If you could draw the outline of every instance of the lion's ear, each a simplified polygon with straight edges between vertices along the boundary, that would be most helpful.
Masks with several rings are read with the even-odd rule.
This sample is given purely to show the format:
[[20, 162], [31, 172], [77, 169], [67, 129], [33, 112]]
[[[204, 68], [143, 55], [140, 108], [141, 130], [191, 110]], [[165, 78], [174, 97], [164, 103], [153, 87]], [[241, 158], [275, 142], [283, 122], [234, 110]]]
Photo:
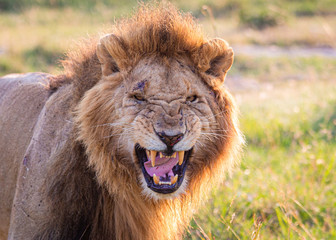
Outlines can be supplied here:
[[102, 66], [102, 72], [103, 76], [107, 76], [117, 72], [127, 70], [127, 66], [130, 66], [127, 63], [128, 57], [126, 44], [123, 39], [113, 34], [109, 34], [102, 37], [97, 47], [97, 56]]
[[209, 41], [203, 44], [200, 48], [197, 54], [198, 62], [198, 67], [200, 71], [207, 75], [211, 80], [210, 85], [215, 86], [224, 82], [225, 76], [228, 71], [231, 67], [233, 62], [234, 56], [233, 50], [229, 46], [227, 42], [221, 39], [217, 38]]

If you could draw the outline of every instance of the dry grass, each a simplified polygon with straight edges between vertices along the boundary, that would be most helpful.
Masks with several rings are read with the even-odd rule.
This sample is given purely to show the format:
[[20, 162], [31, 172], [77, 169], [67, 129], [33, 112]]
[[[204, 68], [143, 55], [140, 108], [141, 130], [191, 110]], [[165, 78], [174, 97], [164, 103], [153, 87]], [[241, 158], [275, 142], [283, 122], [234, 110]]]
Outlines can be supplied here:
[[319, 16], [307, 17], [293, 18], [274, 27], [261, 30], [250, 28], [240, 26], [238, 17], [228, 18], [218, 18], [214, 21], [209, 17], [208, 17], [202, 21], [204, 28], [208, 31], [211, 36], [220, 36], [227, 40], [234, 45], [246, 44], [267, 45], [274, 45], [286, 47], [298, 46], [327, 47], [335, 47], [336, 39], [336, 18], [335, 14], [330, 16]]

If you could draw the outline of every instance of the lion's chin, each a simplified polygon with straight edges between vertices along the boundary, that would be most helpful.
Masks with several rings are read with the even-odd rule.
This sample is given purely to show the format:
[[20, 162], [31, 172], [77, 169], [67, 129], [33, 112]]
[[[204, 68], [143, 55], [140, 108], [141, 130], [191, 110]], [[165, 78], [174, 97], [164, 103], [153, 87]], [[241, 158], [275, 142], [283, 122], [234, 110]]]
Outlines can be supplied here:
[[192, 149], [187, 151], [175, 152], [170, 156], [165, 155], [165, 153], [148, 150], [144, 149], [138, 143], [135, 147], [135, 152], [143, 174], [142, 181], [143, 188], [145, 189], [146, 194], [151, 196], [154, 194], [147, 194], [148, 190], [157, 194], [162, 195], [169, 195], [169, 197], [174, 196], [181, 194], [184, 190], [186, 185], [185, 174], [192, 151]]

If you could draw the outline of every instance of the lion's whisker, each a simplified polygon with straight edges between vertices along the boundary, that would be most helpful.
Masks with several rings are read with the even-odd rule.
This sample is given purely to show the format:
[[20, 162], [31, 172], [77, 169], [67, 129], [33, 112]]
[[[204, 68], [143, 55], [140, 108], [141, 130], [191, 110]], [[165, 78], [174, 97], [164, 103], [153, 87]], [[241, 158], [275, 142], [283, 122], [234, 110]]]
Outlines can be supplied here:
[[210, 136], [214, 136], [219, 137], [224, 136], [226, 135], [214, 133], [210, 133], [202, 132], [201, 135]]
[[96, 125], [92, 126], [91, 128], [97, 127], [110, 126], [120, 126], [124, 125], [124, 122], [120, 122], [116, 123], [108, 123]]
[[120, 147], [120, 143], [122, 138], [127, 137], [130, 135], [128, 133], [132, 130], [134, 130], [134, 127], [128, 127], [130, 128], [125, 128], [123, 132], [118, 140], [117, 147], [118, 145], [118, 149]]
[[222, 110], [224, 111], [221, 111], [215, 114], [211, 114], [203, 116], [204, 117], [208, 119], [213, 118], [217, 116], [226, 112], [226, 110]]
[[123, 128], [123, 132], [119, 133], [111, 134], [107, 136], [102, 137], [104, 138], [109, 138], [115, 136], [121, 136], [127, 133], [131, 132], [131, 130], [134, 130], [134, 127], [131, 127], [127, 128]]

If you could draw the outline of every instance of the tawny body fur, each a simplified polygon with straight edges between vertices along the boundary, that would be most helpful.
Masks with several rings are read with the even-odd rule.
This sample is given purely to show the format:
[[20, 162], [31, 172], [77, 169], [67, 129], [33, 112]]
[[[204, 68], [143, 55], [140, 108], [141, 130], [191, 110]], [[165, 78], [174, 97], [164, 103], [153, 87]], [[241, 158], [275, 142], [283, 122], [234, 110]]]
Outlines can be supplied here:
[[[10, 75], [0, 79], [0, 204], [0, 239], [27, 239], [178, 239], [182, 237], [192, 215], [206, 197], [211, 185], [219, 183], [237, 162], [237, 157], [242, 141], [237, 124], [236, 109], [231, 96], [223, 86], [224, 78], [233, 61], [233, 52], [226, 42], [220, 39], [207, 40], [189, 16], [181, 14], [171, 5], [141, 7], [136, 16], [117, 25], [98, 42], [94, 40], [89, 41], [70, 54], [64, 64], [66, 74], [58, 76], [43, 74]], [[183, 132], [183, 139], [174, 146], [174, 152], [192, 150], [183, 182], [176, 192], [168, 194], [155, 193], [148, 187], [141, 171], [135, 151], [136, 145], [156, 151], [164, 151], [166, 147], [156, 134], [164, 131], [172, 135]]]

